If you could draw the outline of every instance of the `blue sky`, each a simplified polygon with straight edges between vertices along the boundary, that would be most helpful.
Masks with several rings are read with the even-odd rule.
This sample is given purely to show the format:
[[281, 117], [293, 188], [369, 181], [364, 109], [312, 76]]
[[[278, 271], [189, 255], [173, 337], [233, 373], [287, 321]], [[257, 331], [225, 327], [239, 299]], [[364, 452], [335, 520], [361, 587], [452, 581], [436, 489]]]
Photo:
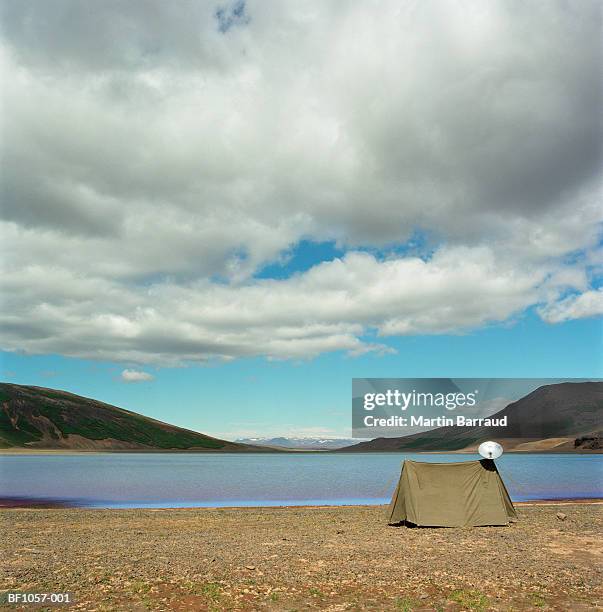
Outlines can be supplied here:
[[339, 3], [309, 0], [301, 5], [272, 0], [116, 3], [22, 1], [3, 3], [0, 64], [4, 76], [2, 166], [0, 225], [0, 346], [4, 379], [70, 390], [217, 436], [349, 433], [350, 378], [425, 376], [597, 377], [602, 375], [603, 255], [603, 151], [599, 1], [523, 3], [442, 0]]
[[268, 361], [262, 358], [244, 359], [225, 364], [177, 368], [145, 369], [156, 377], [153, 381], [130, 384], [121, 381], [122, 366], [104, 362], [95, 362], [55, 356], [28, 356], [6, 353], [2, 355], [3, 378], [10, 382], [59, 388], [97, 399], [195, 430], [230, 438], [252, 436], [293, 435], [346, 437], [350, 435], [351, 417], [351, 379], [355, 377], [504, 377], [599, 378], [603, 376], [603, 330], [600, 320], [580, 320], [552, 326], [530, 313], [513, 324], [493, 327], [457, 336], [419, 336], [393, 340], [389, 344], [397, 349], [398, 353], [376, 356], [371, 354], [355, 357], [334, 353], [303, 361]]

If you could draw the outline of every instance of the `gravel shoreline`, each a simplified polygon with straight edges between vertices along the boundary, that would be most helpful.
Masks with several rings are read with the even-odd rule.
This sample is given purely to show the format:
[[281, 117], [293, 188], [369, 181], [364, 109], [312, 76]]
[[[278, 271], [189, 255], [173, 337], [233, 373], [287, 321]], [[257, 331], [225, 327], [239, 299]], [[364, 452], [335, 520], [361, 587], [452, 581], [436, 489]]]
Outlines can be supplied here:
[[603, 509], [599, 503], [550, 502], [546, 504], [517, 504], [519, 522], [508, 527], [486, 527], [470, 529], [414, 529], [386, 526], [384, 506], [96, 510], [79, 509], [1, 509], [0, 514], [4, 537], [0, 575], [0, 591], [72, 591], [77, 603], [69, 609], [86, 610], [416, 610], [603, 610], [601, 586]]

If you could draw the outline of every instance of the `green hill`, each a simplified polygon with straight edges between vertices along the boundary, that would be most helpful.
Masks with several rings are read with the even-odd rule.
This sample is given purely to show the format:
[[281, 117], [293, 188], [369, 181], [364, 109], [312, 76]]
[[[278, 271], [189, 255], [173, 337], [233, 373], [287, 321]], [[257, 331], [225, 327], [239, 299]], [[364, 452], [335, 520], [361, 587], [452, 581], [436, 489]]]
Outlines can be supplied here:
[[232, 451], [257, 451], [261, 449], [218, 439], [196, 432], [164, 423], [133, 412], [63, 391], [39, 387], [0, 383], [0, 448], [18, 447], [48, 449], [165, 450]]

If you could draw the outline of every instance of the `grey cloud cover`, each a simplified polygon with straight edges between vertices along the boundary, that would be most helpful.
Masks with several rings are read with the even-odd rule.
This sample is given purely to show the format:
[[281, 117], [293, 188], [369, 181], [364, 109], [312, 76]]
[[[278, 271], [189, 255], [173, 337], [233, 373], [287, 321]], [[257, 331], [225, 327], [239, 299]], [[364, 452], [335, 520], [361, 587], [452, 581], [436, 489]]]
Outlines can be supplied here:
[[[2, 103], [2, 290], [5, 349], [153, 363], [172, 363], [259, 354], [278, 358], [311, 356], [328, 350], [388, 350], [382, 341], [361, 341], [368, 332], [382, 338], [397, 334], [457, 332], [513, 317], [534, 304], [549, 323], [599, 314], [602, 306], [593, 284], [601, 227], [601, 12], [599, 2], [245, 2], [245, 15], [222, 33], [216, 10], [233, 11], [234, 3], [21, 1], [4, 0], [2, 4], [1, 68], [5, 87]], [[253, 274], [302, 239], [333, 240], [350, 251], [345, 258], [281, 281], [255, 280]], [[386, 247], [406, 242], [417, 230], [430, 238], [423, 259], [398, 255], [381, 259], [353, 252], [356, 247]]]

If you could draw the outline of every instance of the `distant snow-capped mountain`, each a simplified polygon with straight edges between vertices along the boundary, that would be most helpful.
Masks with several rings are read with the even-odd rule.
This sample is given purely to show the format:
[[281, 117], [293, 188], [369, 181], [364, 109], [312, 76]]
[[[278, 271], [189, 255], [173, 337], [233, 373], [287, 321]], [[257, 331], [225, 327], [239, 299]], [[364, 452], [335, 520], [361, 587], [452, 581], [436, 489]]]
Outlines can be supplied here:
[[299, 438], [275, 437], [271, 438], [265, 437], [260, 437], [256, 438], [241, 438], [236, 440], [237, 443], [246, 444], [304, 450], [332, 450], [342, 448], [357, 443], [359, 440], [349, 439], [327, 438], [309, 438], [305, 437]]

